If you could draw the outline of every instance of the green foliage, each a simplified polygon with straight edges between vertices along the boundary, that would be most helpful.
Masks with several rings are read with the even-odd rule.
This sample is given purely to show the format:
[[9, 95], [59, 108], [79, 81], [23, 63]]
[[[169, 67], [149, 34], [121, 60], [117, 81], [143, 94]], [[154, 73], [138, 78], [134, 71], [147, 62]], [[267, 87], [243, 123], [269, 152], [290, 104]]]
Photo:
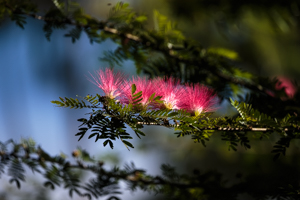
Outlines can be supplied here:
[[154, 11], [154, 18], [155, 28], [160, 35], [166, 37], [169, 42], [174, 43], [182, 42], [185, 38], [181, 31], [177, 30], [177, 26], [175, 23], [168, 20], [167, 17], [159, 13], [159, 11], [155, 10]]
[[45, 23], [43, 29], [45, 33], [45, 35], [48, 41], [50, 41], [50, 38], [52, 33], [54, 29], [64, 29], [66, 28], [66, 24], [65, 22], [66, 20], [64, 14], [58, 9], [51, 9], [45, 14], [44, 18], [49, 20], [45, 20]]
[[24, 29], [24, 25], [26, 24], [26, 17], [23, 15], [25, 14], [29, 15], [32, 13], [38, 12], [37, 11], [37, 6], [33, 3], [29, 1], [11, 0], [9, 2], [5, 0], [1, 0], [0, 3], [0, 20], [7, 14], [13, 22], [14, 20], [16, 24], [23, 29]]
[[[4, 143], [0, 142], [2, 150], [0, 156], [1, 172], [5, 173], [7, 169], [9, 177], [11, 175], [11, 183], [15, 182], [21, 188], [21, 183], [25, 181], [25, 176], [24, 165], [33, 166], [30, 168], [37, 168], [36, 173], [43, 175], [45, 179], [44, 186], [54, 190], [58, 186], [63, 186], [69, 190], [69, 195], [72, 197], [74, 193], [81, 197], [88, 197], [88, 199], [97, 198], [106, 196], [109, 199], [120, 199], [120, 182], [125, 182], [129, 190], [134, 191], [137, 189], [145, 190], [155, 194], [161, 194], [168, 198], [177, 199], [187, 198], [192, 199], [198, 199], [200, 195], [204, 197], [209, 197], [209, 199], [220, 199], [224, 194], [234, 200], [237, 195], [246, 192], [245, 188], [238, 187], [238, 184], [229, 186], [218, 172], [213, 171], [209, 171], [202, 173], [196, 170], [190, 175], [178, 173], [174, 167], [164, 164], [161, 166], [162, 176], [153, 176], [146, 173], [145, 170], [136, 168], [133, 163], [125, 165], [124, 168], [117, 168], [107, 169], [102, 161], [91, 159], [93, 157], [89, 153], [80, 148], [76, 149], [72, 154], [75, 160], [72, 161], [60, 156], [52, 156], [40, 148], [36, 146], [32, 139], [27, 140], [23, 140], [21, 144], [10, 141]], [[84, 179], [81, 172], [88, 172], [92, 175], [89, 180]], [[278, 194], [279, 197], [286, 197], [286, 194]], [[221, 192], [216, 193], [212, 193], [211, 189]], [[22, 152], [28, 152], [25, 156]], [[31, 146], [26, 146], [26, 144], [31, 144]]]
[[[279, 133], [282, 137], [276, 143], [273, 148], [272, 153], [275, 153], [274, 160], [278, 159], [280, 155], [285, 155], [286, 151], [286, 148], [288, 148], [291, 140], [294, 139], [299, 139], [299, 121], [297, 116], [293, 117], [288, 114], [284, 118], [280, 120], [276, 118], [272, 119], [271, 117], [252, 108], [250, 104], [243, 103], [239, 103], [230, 99], [232, 104], [237, 110], [240, 114], [243, 119], [238, 121], [247, 127], [251, 127], [252, 130], [256, 128], [253, 127], [265, 127], [263, 128], [258, 128], [258, 130], [263, 129], [267, 132]], [[264, 137], [262, 135], [260, 138]]]
[[16, 158], [14, 159], [10, 162], [9, 170], [8, 171], [8, 175], [12, 177], [9, 182], [11, 183], [15, 182], [18, 188], [20, 188], [20, 181], [24, 181], [25, 176], [24, 175], [25, 170], [24, 169], [19, 160], [19, 159]]
[[[280, 137], [279, 141], [275, 144], [272, 153], [275, 153], [274, 159], [278, 159], [279, 155], [285, 155], [286, 150], [289, 146], [291, 140], [299, 138], [299, 122], [297, 117], [293, 117], [289, 115], [282, 119], [273, 119], [265, 114], [253, 109], [251, 105], [243, 102], [234, 101], [230, 99], [233, 107], [237, 109], [239, 115], [232, 118], [224, 117], [210, 118], [210, 113], [203, 113], [196, 117], [183, 110], [177, 110], [163, 109], [157, 110], [150, 107], [142, 107], [140, 102], [142, 99], [142, 91], [137, 92], [134, 83], [131, 90], [133, 99], [131, 103], [127, 105], [123, 105], [116, 101], [100, 95], [84, 97], [84, 99], [93, 105], [88, 105], [83, 101], [75, 100], [71, 98], [61, 98], [61, 101], [53, 101], [51, 102], [61, 107], [80, 108], [92, 108], [89, 119], [82, 118], [77, 120], [82, 123], [76, 136], [79, 136], [79, 141], [91, 129], [91, 133], [88, 138], [95, 138], [95, 142], [100, 139], [104, 140], [103, 144], [105, 147], [108, 143], [111, 148], [113, 148], [113, 140], [120, 139], [128, 149], [134, 147], [128, 140], [132, 138], [125, 128], [127, 124], [136, 134], [140, 138], [145, 135], [141, 129], [146, 125], [157, 125], [174, 128], [177, 137], [182, 137], [187, 135], [191, 135], [192, 140], [206, 146], [206, 143], [214, 133], [221, 133], [222, 138], [228, 145], [228, 150], [232, 150], [237, 151], [238, 143], [246, 149], [251, 149], [251, 147], [247, 132], [258, 132], [254, 137], [261, 139], [268, 138], [271, 133], [278, 133]], [[148, 102], [156, 101], [160, 103], [160, 97], [152, 94]]]
[[[77, 135], [80, 136], [79, 140], [84, 136], [87, 131], [92, 128], [92, 134], [88, 138], [97, 136], [95, 142], [99, 139], [105, 139], [104, 146], [108, 144], [113, 148], [113, 144], [111, 140], [115, 140], [116, 138], [120, 138], [126, 146], [133, 148], [133, 145], [124, 139], [131, 139], [125, 128], [125, 123], [134, 130], [138, 137], [146, 135], [139, 129], [143, 128], [143, 124], [154, 125], [158, 125], [175, 128], [177, 137], [182, 137], [187, 135], [191, 135], [194, 142], [199, 142], [206, 146], [206, 143], [214, 132], [221, 132], [222, 139], [228, 143], [228, 149], [237, 150], [238, 142], [246, 149], [251, 148], [247, 132], [252, 131], [257, 131], [261, 133], [260, 139], [267, 137], [270, 132], [275, 132], [282, 133], [280, 140], [274, 146], [272, 153], [275, 153], [274, 159], [277, 159], [281, 154], [285, 155], [286, 149], [292, 139], [298, 138], [299, 133], [298, 129], [299, 125], [297, 121], [288, 115], [280, 121], [277, 119], [271, 119], [271, 117], [252, 108], [251, 104], [241, 103], [231, 100], [232, 105], [236, 108], [240, 115], [234, 118], [209, 118], [207, 114], [202, 114], [197, 118], [192, 116], [184, 111], [162, 110], [137, 109], [137, 106], [141, 100], [142, 91], [136, 93], [136, 87], [132, 84], [133, 103], [127, 106], [123, 106], [113, 101], [109, 102], [106, 112], [100, 111], [96, 111], [91, 115], [90, 119], [78, 119], [87, 127], [82, 127]], [[66, 106], [62, 102], [58, 103], [54, 101], [57, 105]], [[69, 103], [68, 106], [75, 106]], [[108, 133], [107, 130], [114, 130]], [[94, 125], [97, 129], [93, 129]], [[103, 134], [99, 135], [100, 131]], [[153, 100], [155, 94], [152, 97]]]
[[[137, 13], [132, 10], [127, 3], [117, 3], [111, 10], [107, 20], [103, 21], [99, 21], [84, 13], [78, 4], [71, 1], [54, 1], [55, 7], [46, 12], [44, 16], [38, 16], [36, 10], [30, 9], [19, 2], [12, 6], [8, 2], [6, 10], [14, 15], [23, 17], [30, 16], [45, 21], [44, 29], [47, 39], [49, 39], [54, 29], [69, 29], [65, 36], [70, 37], [73, 43], [79, 39], [83, 31], [87, 34], [91, 42], [101, 42], [109, 38], [119, 45], [115, 51], [110, 51], [105, 53], [101, 60], [109, 62], [110, 66], [116, 64], [121, 65], [123, 61], [129, 59], [134, 61], [138, 72], [144, 72], [152, 77], [157, 76], [171, 76], [179, 78], [185, 82], [202, 82], [215, 88], [219, 91], [224, 91], [229, 88], [230, 84], [239, 85], [255, 90], [259, 87], [255, 83], [256, 79], [248, 73], [244, 72], [231, 64], [236, 58], [235, 53], [218, 49], [205, 49], [199, 43], [184, 36], [181, 31], [177, 29], [176, 23], [172, 22], [165, 16], [156, 11], [154, 13], [155, 30], [147, 29], [145, 25], [148, 19], [146, 15]], [[240, 91], [233, 88], [229, 90], [235, 94], [242, 92]], [[23, 24], [24, 19], [18, 19], [18, 23]]]
[[239, 141], [242, 147], [243, 145], [246, 149], [250, 149], [251, 147], [249, 143], [250, 142], [248, 138], [245, 133], [235, 133], [229, 132], [231, 133], [225, 132], [223, 132], [222, 135], [222, 140], [227, 141], [228, 145], [228, 150], [232, 150], [237, 151], [237, 148]]
[[[76, 98], [77, 99], [70, 98], [64, 97], [66, 98], [59, 97], [60, 99], [60, 101], [56, 100], [57, 101], [51, 101], [51, 103], [55, 104], [59, 107], [68, 107], [72, 109], [73, 108], [77, 109], [80, 108], [100, 108], [99, 106], [100, 104], [98, 98], [100, 99], [100, 98], [104, 99], [98, 95], [94, 96], [86, 95], [88, 96], [84, 97], [84, 100], [81, 100], [81, 101]], [[87, 105], [85, 101], [83, 101], [86, 100], [87, 102], [88, 103], [92, 105]]]
[[[77, 164], [72, 164], [64, 158], [60, 156], [56, 156], [52, 157], [40, 148], [35, 146], [31, 139], [27, 140], [23, 140], [21, 144], [15, 144], [12, 140], [5, 143], [0, 143], [2, 147], [0, 158], [1, 173], [5, 173], [7, 167], [8, 174], [11, 178], [9, 183], [16, 183], [17, 187], [21, 188], [21, 182], [25, 181], [25, 175], [24, 164], [28, 166], [36, 172], [43, 175], [46, 180], [43, 186], [53, 189], [57, 186], [63, 185], [65, 188], [69, 190], [69, 194], [72, 198], [74, 191], [78, 196], [87, 197], [92, 200], [92, 196], [96, 198], [102, 196], [120, 193], [116, 190], [118, 189], [116, 181], [108, 180], [105, 183], [107, 187], [103, 187], [103, 179], [107, 179], [105, 174], [109, 174], [112, 172], [106, 171], [93, 160], [86, 160], [85, 157], [90, 157], [87, 152], [81, 149], [76, 150], [82, 154], [75, 156], [77, 160]], [[95, 178], [91, 179], [87, 183], [83, 184], [78, 169], [89, 171], [95, 173]], [[88, 161], [94, 164], [88, 168], [83, 166], [83, 161]], [[21, 152], [27, 152], [26, 156]], [[31, 144], [31, 146], [27, 146], [27, 144]], [[86, 192], [82, 194], [82, 190]], [[109, 187], [113, 185], [116, 187]]]
[[251, 108], [253, 107], [249, 104], [244, 103], [240, 103], [240, 104], [236, 101], [232, 101], [234, 100], [230, 99], [231, 103], [237, 110], [241, 116], [243, 120], [244, 120], [247, 122], [251, 121], [252, 122], [265, 122], [269, 124], [267, 125], [274, 125], [277, 123], [270, 118], [272, 117], [265, 115], [267, 114], [261, 113], [257, 110]]
[[277, 143], [276, 141], [276, 145], [274, 145], [274, 150], [272, 150], [272, 153], [275, 153], [274, 160], [278, 159], [278, 158], [281, 154], [284, 155], [285, 155], [286, 151], [286, 148], [288, 148], [292, 139], [293, 138], [287, 137], [282, 137], [284, 138], [280, 138], [280, 139]]
[[231, 50], [222, 48], [210, 48], [206, 51], [209, 53], [217, 54], [218, 55], [223, 56], [229, 59], [234, 60], [238, 59], [238, 54], [235, 52]]
[[143, 107], [141, 103], [139, 103], [143, 100], [142, 95], [142, 91], [136, 92], [136, 85], [134, 84], [132, 84], [131, 97], [132, 95], [132, 102], [129, 102], [134, 106], [132, 107], [136, 110], [143, 110]]
[[132, 27], [138, 27], [136, 28], [142, 27], [144, 22], [147, 20], [147, 16], [142, 14], [140, 15], [139, 15], [136, 13], [130, 8], [128, 3], [118, 2], [110, 11], [109, 13], [108, 20], [109, 25], [113, 25], [116, 28], [120, 30], [126, 30], [126, 31]]
[[80, 37], [82, 32], [82, 27], [78, 26], [70, 30], [68, 34], [65, 34], [66, 37], [71, 37], [72, 39], [72, 43], [74, 43], [77, 39], [78, 41]]

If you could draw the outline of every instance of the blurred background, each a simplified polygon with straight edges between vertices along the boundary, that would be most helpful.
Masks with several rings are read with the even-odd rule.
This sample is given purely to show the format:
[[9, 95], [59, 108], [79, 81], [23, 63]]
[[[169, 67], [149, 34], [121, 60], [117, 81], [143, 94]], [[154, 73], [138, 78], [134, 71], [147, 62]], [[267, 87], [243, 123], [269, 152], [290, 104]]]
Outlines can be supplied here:
[[[216, 170], [224, 174], [224, 180], [228, 180], [228, 185], [240, 181], [249, 181], [249, 193], [239, 197], [246, 200], [261, 195], [254, 191], [261, 189], [267, 190], [279, 183], [286, 184], [290, 183], [299, 184], [299, 142], [295, 141], [287, 151], [287, 156], [282, 158], [274, 164], [270, 152], [277, 138], [258, 142], [252, 142], [252, 148], [246, 151], [241, 148], [236, 152], [228, 151], [226, 144], [216, 135], [207, 143], [207, 147], [193, 143], [190, 137], [176, 138], [173, 130], [154, 126], [145, 128], [146, 137], [141, 140], [133, 135], [135, 148], [129, 152], [122, 143], [117, 141], [114, 150], [86, 138], [78, 142], [78, 138], [74, 136], [77, 132], [79, 123], [75, 121], [90, 110], [74, 110], [55, 107], [50, 101], [63, 97], [73, 97], [99, 93], [98, 88], [87, 80], [87, 76], [100, 68], [110, 67], [107, 63], [101, 62], [98, 58], [103, 56], [103, 52], [118, 47], [112, 41], [108, 40], [100, 44], [90, 44], [88, 38], [83, 34], [78, 42], [73, 44], [70, 38], [63, 37], [66, 31], [55, 30], [50, 42], [44, 37], [43, 22], [28, 18], [24, 31], [8, 19], [1, 21], [0, 28], [0, 134], [2, 142], [11, 139], [19, 141], [23, 138], [32, 138], [48, 152], [52, 155], [64, 153], [71, 159], [71, 152], [79, 146], [86, 150], [109, 166], [121, 166], [132, 161], [139, 168], [146, 169], [151, 175], [160, 174], [160, 164], [166, 163], [174, 165], [179, 172], [190, 173], [196, 168], [201, 171]], [[225, 1], [193, 0], [154, 0], [150, 1], [132, 0], [127, 2], [138, 12], [148, 13], [149, 29], [153, 29], [152, 17], [154, 8], [176, 22], [187, 38], [191, 38], [198, 41], [205, 47], [217, 47], [229, 49], [238, 53], [241, 67], [259, 76], [282, 76], [299, 81], [300, 45], [299, 23], [300, 11], [297, 2], [278, 1], [277, 3], [243, 1], [243, 4], [232, 0]], [[53, 199], [58, 200], [68, 199], [68, 192], [62, 189], [53, 191], [46, 190], [40, 185], [41, 180], [29, 172], [27, 178], [20, 191], [9, 184], [5, 176], [0, 179], [0, 199]], [[98, 19], [105, 19], [110, 9], [117, 1], [111, 0], [77, 0], [85, 12]], [[124, 199], [158, 199], [161, 197], [139, 191], [133, 193], [124, 191]], [[129, 75], [137, 75], [134, 63], [129, 61], [117, 68]], [[218, 115], [222, 116], [234, 115], [233, 111], [225, 102]], [[51, 1], [38, 1], [41, 11], [53, 5]], [[77, 196], [72, 199], [82, 199]]]

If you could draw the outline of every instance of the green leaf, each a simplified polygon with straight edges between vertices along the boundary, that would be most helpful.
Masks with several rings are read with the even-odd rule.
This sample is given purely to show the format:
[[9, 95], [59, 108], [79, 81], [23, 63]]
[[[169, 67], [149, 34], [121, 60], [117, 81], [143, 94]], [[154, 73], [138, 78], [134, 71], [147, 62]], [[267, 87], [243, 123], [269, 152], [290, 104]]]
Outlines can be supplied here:
[[17, 179], [14, 178], [10, 179], [9, 183], [13, 184], [11, 183], [15, 182], [18, 189], [20, 189], [21, 185], [20, 186], [20, 181]]
[[140, 98], [142, 95], [142, 91], [139, 92], [133, 95], [133, 97], [138, 98]]
[[93, 133], [87, 138], [89, 139], [99, 134], [97, 133]]
[[180, 31], [176, 28], [177, 24], [173, 22], [169, 21], [167, 17], [161, 14], [156, 10], [154, 10], [154, 22], [155, 28], [159, 34], [160, 33], [162, 36], [166, 37], [166, 36], [173, 40], [177, 42], [182, 41], [185, 39], [185, 38], [181, 31]]
[[110, 147], [112, 150], [114, 148], [113, 143], [111, 140], [108, 140]]
[[136, 21], [141, 23], [147, 20], [147, 16], [143, 15], [136, 17], [135, 20]]
[[141, 98], [139, 99], [137, 98], [136, 98], [137, 100], [134, 99], [134, 102], [132, 103], [137, 104], [144, 99]]
[[153, 101], [155, 94], [154, 92], [149, 98], [148, 101], [151, 102]]
[[[163, 97], [161, 96], [156, 96], [154, 99], [154, 101], [158, 101], [157, 102]], [[163, 102], [163, 101], [162, 100], [162, 102]]]
[[108, 143], [110, 140], [107, 140], [103, 142], [103, 146], [105, 147]]
[[46, 181], [44, 184], [45, 187], [50, 187], [53, 191], [55, 189], [55, 185], [51, 182], [50, 181]]
[[168, 117], [172, 117], [178, 115], [178, 112], [172, 112], [168, 114]]
[[64, 103], [63, 103], [59, 101], [51, 101], [51, 103], [55, 104], [61, 107], [64, 106]]
[[145, 136], [145, 135], [142, 131], [136, 129], [134, 130], [137, 136], [141, 139], [140, 134], [141, 136]]
[[136, 85], [134, 84], [132, 84], [132, 94], [134, 94], [136, 90]]
[[75, 135], [77, 136], [81, 135], [80, 136], [78, 140], [79, 141], [82, 139], [85, 134], [85, 132], [80, 132]]
[[129, 142], [125, 140], [122, 140], [122, 141], [125, 145], [129, 147], [134, 148], [134, 146]]
[[133, 139], [130, 135], [128, 136], [119, 136], [123, 139]]
[[212, 48], [214, 47], [207, 49], [207, 52], [210, 53], [216, 54], [222, 56], [233, 60], [237, 60], [238, 59], [238, 55], [237, 52], [227, 49], [223, 48]]

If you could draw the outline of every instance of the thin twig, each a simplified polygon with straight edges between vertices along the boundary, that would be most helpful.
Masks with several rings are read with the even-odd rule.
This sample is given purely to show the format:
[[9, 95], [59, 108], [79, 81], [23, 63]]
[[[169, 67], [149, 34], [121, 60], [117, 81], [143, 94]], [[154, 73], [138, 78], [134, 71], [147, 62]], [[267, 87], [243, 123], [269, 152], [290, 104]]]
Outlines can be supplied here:
[[[262, 132], [273, 131], [274, 129], [275, 128], [271, 128], [253, 127], [248, 127], [246, 128], [242, 127], [238, 128], [228, 127], [219, 127], [211, 128], [207, 127], [205, 128], [196, 128], [199, 130], [208, 130], [225, 131], [245, 131]], [[180, 124], [176, 124], [168, 126], [161, 124], [153, 122], [148, 122], [150, 123], [144, 122], [138, 122], [138, 124], [149, 125], [155, 125], [169, 127], [178, 127], [179, 125]], [[289, 131], [288, 127], [281, 130], [286, 132]]]

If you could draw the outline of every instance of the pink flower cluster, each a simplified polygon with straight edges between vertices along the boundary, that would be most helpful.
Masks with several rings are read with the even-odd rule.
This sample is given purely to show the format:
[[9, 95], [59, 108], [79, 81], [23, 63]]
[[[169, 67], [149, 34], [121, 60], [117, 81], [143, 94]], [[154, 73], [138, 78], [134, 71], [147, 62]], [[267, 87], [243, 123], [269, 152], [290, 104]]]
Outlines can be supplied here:
[[278, 77], [279, 82], [277, 82], [276, 86], [275, 84], [275, 89], [278, 90], [282, 89], [283, 87], [285, 91], [285, 92], [290, 99], [294, 97], [295, 93], [297, 92], [297, 88], [296, 87], [288, 78], [284, 77]]
[[[179, 81], [172, 78], [158, 78], [151, 80], [140, 77], [134, 77], [130, 80], [126, 80], [126, 76], [119, 72], [115, 72], [110, 69], [96, 71], [96, 76], [92, 76], [93, 80], [89, 80], [101, 89], [107, 97], [118, 100], [123, 104], [127, 104], [132, 103], [134, 98], [132, 94], [131, 88], [134, 83], [136, 86], [136, 93], [142, 90], [142, 99], [140, 102], [143, 108], [162, 109], [186, 110], [196, 116], [203, 112], [209, 112], [215, 110], [218, 100], [216, 96], [212, 90], [202, 85], [198, 84], [193, 85], [189, 84], [181, 85]], [[158, 103], [154, 101], [149, 101], [149, 99], [154, 92], [156, 96], [161, 96], [160, 101], [163, 103]]]
[[[296, 90], [298, 90], [296, 86], [289, 78], [281, 76], [280, 76], [276, 78], [278, 79], [278, 81], [275, 86], [276, 91], [277, 90], [281, 90], [283, 87], [285, 92], [287, 96], [288, 97], [281, 97], [281, 100], [286, 101], [284, 100], [293, 99], [295, 95], [298, 91]], [[274, 97], [276, 97], [275, 96], [274, 92], [270, 91], [271, 90], [266, 90], [266, 93], [271, 96]]]

